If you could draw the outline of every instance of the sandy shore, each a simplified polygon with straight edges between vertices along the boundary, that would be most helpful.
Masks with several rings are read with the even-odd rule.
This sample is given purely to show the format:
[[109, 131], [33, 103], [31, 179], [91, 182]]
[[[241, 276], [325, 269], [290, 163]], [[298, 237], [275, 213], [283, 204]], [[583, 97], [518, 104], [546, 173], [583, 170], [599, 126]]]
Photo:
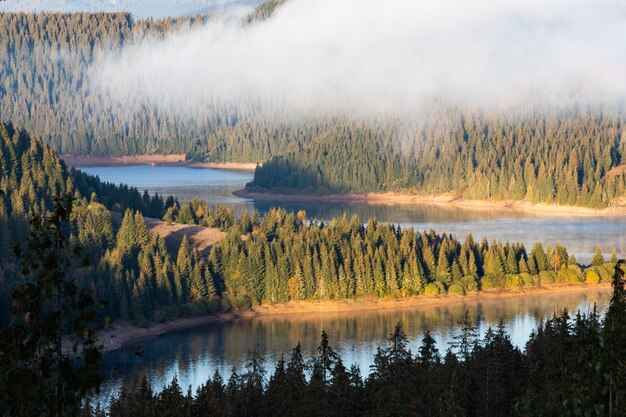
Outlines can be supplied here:
[[233, 192], [237, 196], [250, 199], [269, 201], [318, 201], [348, 203], [358, 203], [374, 205], [419, 204], [437, 205], [442, 207], [459, 208], [478, 211], [514, 211], [538, 214], [544, 216], [568, 217], [573, 216], [609, 216], [626, 215], [626, 206], [620, 205], [599, 209], [584, 207], [540, 203], [536, 204], [526, 201], [504, 200], [478, 200], [466, 199], [455, 193], [447, 193], [435, 196], [431, 195], [416, 195], [393, 193], [376, 193], [316, 194], [280, 194], [251, 192], [244, 190]]
[[611, 287], [607, 281], [599, 284], [576, 283], [547, 285], [536, 287], [499, 289], [476, 292], [463, 296], [445, 295], [433, 297], [419, 296], [394, 299], [384, 299], [372, 298], [355, 300], [307, 301], [293, 301], [283, 304], [258, 306], [248, 310], [177, 319], [163, 323], [155, 324], [142, 328], [126, 324], [115, 324], [110, 328], [99, 333], [99, 337], [104, 346], [106, 352], [135, 344], [147, 338], [155, 337], [164, 334], [197, 327], [212, 323], [225, 322], [239, 318], [247, 318], [264, 317], [276, 315], [285, 315], [292, 319], [313, 315], [377, 310], [426, 308], [431, 307], [487, 301], [499, 301], [508, 299], [549, 295], [605, 291], [609, 292]]
[[204, 168], [221, 169], [243, 171], [254, 171], [257, 165], [256, 163], [213, 162], [207, 162], [187, 161], [185, 154], [176, 154], [172, 155], [145, 155], [123, 156], [75, 156], [69, 155], [61, 156], [61, 158], [68, 166], [112, 166], [135, 165], [152, 165], [197, 168]]
[[255, 171], [256, 167], [261, 164], [251, 163], [246, 163], [224, 162], [188, 162], [184, 165], [194, 168], [205, 168], [220, 169], [242, 171]]

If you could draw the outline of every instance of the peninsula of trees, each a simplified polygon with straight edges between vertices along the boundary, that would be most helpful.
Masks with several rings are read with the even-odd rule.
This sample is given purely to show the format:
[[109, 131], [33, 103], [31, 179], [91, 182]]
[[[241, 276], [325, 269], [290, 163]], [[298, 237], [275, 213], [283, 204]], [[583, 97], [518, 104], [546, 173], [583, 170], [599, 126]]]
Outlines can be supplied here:
[[[11, 248], [26, 243], [31, 212], [44, 215], [52, 209], [53, 196], [57, 193], [74, 194], [75, 202], [71, 217], [71, 241], [80, 245], [82, 261], [72, 267], [71, 274], [81, 287], [90, 287], [100, 299], [108, 302], [101, 312], [112, 320], [124, 320], [142, 323], [186, 315], [246, 308], [264, 303], [280, 303], [292, 300], [322, 300], [373, 297], [403, 297], [415, 295], [463, 294], [494, 288], [533, 286], [563, 282], [595, 282], [609, 280], [616, 256], [606, 262], [601, 253], [597, 254], [591, 266], [582, 268], [564, 246], [545, 249], [538, 243], [529, 251], [519, 243], [477, 242], [469, 235], [464, 241], [433, 231], [419, 232], [412, 229], [344, 216], [325, 223], [310, 221], [304, 212], [289, 213], [283, 209], [273, 209], [262, 217], [255, 213], [242, 212], [239, 217], [224, 207], [212, 208], [202, 201], [183, 202], [140, 193], [136, 189], [104, 183], [97, 178], [67, 169], [54, 150], [22, 131], [0, 123], [0, 188], [4, 193], [0, 198], [0, 320], [6, 324], [10, 310], [10, 289], [24, 279]], [[170, 222], [217, 227], [227, 232], [226, 237], [212, 246], [206, 258], [184, 238], [178, 248], [167, 248], [163, 237], [148, 232], [144, 216], [160, 218]]]

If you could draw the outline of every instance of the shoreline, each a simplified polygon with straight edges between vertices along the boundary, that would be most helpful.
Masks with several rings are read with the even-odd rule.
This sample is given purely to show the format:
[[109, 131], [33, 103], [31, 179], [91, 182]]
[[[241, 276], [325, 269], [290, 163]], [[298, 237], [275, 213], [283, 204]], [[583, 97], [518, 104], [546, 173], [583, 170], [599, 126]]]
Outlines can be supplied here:
[[265, 201], [315, 201], [337, 203], [358, 203], [372, 205], [434, 205], [444, 207], [478, 211], [512, 211], [535, 214], [544, 216], [563, 217], [573, 216], [580, 217], [593, 217], [626, 215], [626, 206], [621, 205], [598, 209], [588, 207], [541, 203], [533, 203], [521, 200], [481, 200], [465, 199], [461, 195], [451, 192], [438, 195], [420, 195], [392, 193], [357, 193], [335, 194], [275, 194], [267, 192], [254, 192], [243, 190], [239, 190], [232, 193], [237, 197]]
[[232, 312], [180, 318], [142, 328], [125, 323], [115, 324], [109, 329], [99, 332], [98, 336], [104, 347], [104, 353], [129, 346], [143, 340], [174, 332], [191, 329], [210, 324], [223, 323], [239, 319], [249, 319], [273, 316], [284, 316], [295, 318], [307, 315], [327, 315], [335, 313], [350, 313], [366, 311], [372, 311], [428, 308], [475, 302], [496, 302], [508, 299], [552, 295], [566, 293], [579, 293], [610, 290], [611, 286], [610, 282], [592, 283], [574, 283], [552, 284], [534, 287], [506, 288], [480, 291], [461, 296], [445, 294], [433, 297], [425, 296], [416, 296], [400, 298], [366, 298], [362, 299], [294, 301], [275, 305], [260, 305], [248, 310], [237, 310]]
[[214, 162], [202, 162], [190, 160], [186, 160], [186, 154], [172, 154], [170, 155], [145, 155], [123, 156], [101, 156], [79, 155], [64, 155], [59, 157], [69, 166], [76, 167], [99, 167], [120, 166], [143, 165], [163, 166], [172, 167], [183, 167], [205, 169], [217, 169], [252, 172], [256, 169], [257, 163]]
[[[241, 198], [265, 201], [324, 202], [339, 203], [357, 203], [371, 205], [434, 205], [443, 207], [477, 211], [509, 211], [555, 217], [565, 217], [569, 216], [586, 217], [621, 216], [626, 215], [626, 199], [619, 199], [616, 205], [603, 208], [596, 208], [543, 203], [534, 203], [522, 200], [486, 200], [467, 199], [453, 191], [437, 195], [422, 194], [384, 193], [371, 192], [367, 193], [318, 194], [285, 194], [265, 192], [254, 192], [245, 190], [233, 191], [233, 195]], [[182, 167], [202, 169], [218, 169], [245, 172], [253, 172], [261, 164], [253, 163], [219, 162], [203, 162], [187, 160], [185, 154], [165, 155], [103, 156], [77, 155], [65, 155], [60, 157], [68, 166], [81, 167], [147, 165], [173, 167]]]

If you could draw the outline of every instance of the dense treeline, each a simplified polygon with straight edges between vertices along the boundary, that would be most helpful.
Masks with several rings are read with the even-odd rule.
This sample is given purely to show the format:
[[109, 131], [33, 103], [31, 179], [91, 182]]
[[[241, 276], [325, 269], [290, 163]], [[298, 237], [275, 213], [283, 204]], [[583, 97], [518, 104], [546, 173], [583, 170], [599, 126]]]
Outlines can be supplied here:
[[122, 212], [128, 208], [155, 217], [162, 217], [168, 208], [179, 204], [170, 197], [166, 202], [159, 195], [149, 196], [146, 192], [142, 195], [135, 187], [119, 186], [101, 181], [97, 178], [74, 170], [69, 170], [59, 158], [55, 151], [34, 137], [10, 125], [0, 123], [0, 189], [4, 193], [0, 197], [0, 254], [0, 259], [6, 260], [11, 257], [11, 245], [25, 241], [30, 212], [45, 213], [52, 209], [54, 194], [75, 194], [84, 201], [89, 198], [92, 203], [100, 203], [104, 208]]
[[605, 264], [601, 256], [594, 259], [594, 265], [583, 272], [572, 255], [561, 244], [546, 250], [538, 242], [528, 254], [523, 245], [497, 242], [475, 242], [470, 234], [463, 243], [450, 235], [437, 234], [433, 231], [420, 233], [410, 228], [404, 229], [370, 220], [364, 225], [358, 218], [348, 219], [345, 215], [327, 224], [306, 221], [305, 212], [295, 214], [280, 209], [268, 212], [254, 231], [241, 240], [240, 234], [231, 234], [212, 248], [209, 259], [211, 269], [225, 290], [223, 299], [236, 306], [248, 306], [265, 302], [274, 303], [310, 299], [342, 299], [372, 296], [379, 297], [400, 297], [414, 295], [436, 295], [446, 293], [463, 295], [469, 292], [494, 288], [531, 286], [559, 282], [574, 282], [608, 280], [612, 263]]
[[176, 222], [180, 224], [195, 224], [207, 227], [213, 227], [218, 228], [224, 231], [228, 231], [234, 228], [241, 234], [246, 234], [251, 232], [254, 226], [258, 226], [260, 219], [258, 212], [255, 210], [252, 215], [246, 210], [242, 210], [238, 219], [232, 208], [219, 204], [214, 208], [210, 207], [205, 200], [199, 200], [194, 198], [191, 202], [185, 200], [180, 207], [176, 200], [167, 208], [163, 220], [169, 224]]
[[[10, 247], [26, 242], [30, 209], [43, 214], [51, 209], [53, 195], [58, 192], [74, 194], [76, 198], [71, 216], [72, 242], [81, 245], [83, 261], [70, 272], [75, 280], [92, 287], [100, 299], [109, 301], [102, 313], [112, 320], [122, 319], [141, 323], [185, 315], [249, 307], [263, 303], [278, 303], [294, 300], [376, 297], [402, 297], [414, 295], [463, 294], [492, 288], [531, 286], [557, 282], [596, 282], [608, 279], [616, 255], [608, 262], [597, 252], [592, 265], [584, 270], [562, 245], [545, 249], [537, 243], [529, 253], [522, 244], [475, 242], [470, 235], [463, 243], [450, 235], [404, 229], [370, 220], [365, 225], [357, 218], [340, 217], [326, 224], [308, 221], [305, 212], [289, 213], [283, 209], [270, 210], [264, 217], [243, 211], [238, 218], [232, 210], [221, 206], [212, 208], [202, 201], [182, 202], [139, 193], [137, 189], [103, 183], [96, 178], [66, 168], [53, 150], [25, 133], [0, 124], [0, 185], [5, 193], [0, 199], [0, 238], [1, 252], [0, 297], [8, 301], [11, 286], [22, 279]], [[144, 216], [162, 217], [167, 223], [198, 224], [227, 231], [227, 237], [211, 247], [207, 258], [203, 257], [185, 237], [178, 248], [168, 248], [163, 237], [149, 232]], [[9, 302], [3, 302], [0, 320], [7, 321]]]
[[274, 157], [257, 169], [254, 181], [248, 186], [252, 191], [293, 192], [398, 191], [435, 194], [455, 191], [467, 198], [482, 199], [511, 199], [585, 206], [607, 206], [617, 197], [622, 197], [626, 189], [626, 177], [622, 171], [612, 169], [621, 164], [626, 144], [623, 118], [591, 110], [581, 110], [560, 112], [536, 110], [524, 115], [494, 116], [450, 112], [413, 124], [403, 122], [377, 124], [368, 127], [340, 124], [326, 129], [314, 140], [299, 139], [298, 144], [282, 154]]
[[[211, 247], [208, 257], [204, 258], [185, 237], [176, 252], [168, 251], [163, 238], [149, 232], [142, 214], [127, 209], [117, 233], [112, 232], [110, 215], [92, 203], [77, 206], [75, 217], [80, 242], [91, 262], [89, 266], [76, 271], [76, 278], [91, 283], [101, 299], [109, 300], [103, 311], [112, 320], [120, 319], [142, 323], [186, 315], [220, 311], [297, 300], [378, 297], [402, 297], [414, 295], [464, 294], [486, 289], [543, 285], [553, 283], [607, 281], [615, 258], [606, 264], [601, 253], [594, 257], [594, 264], [583, 271], [562, 245], [546, 250], [538, 243], [529, 254], [520, 244], [476, 243], [470, 236], [462, 243], [448, 235], [439, 235], [434, 232], [417, 233], [412, 229], [402, 230], [392, 225], [382, 225], [372, 220], [365, 225], [355, 218], [349, 222], [345, 216], [326, 225], [307, 222], [305, 213], [289, 214], [283, 209], [270, 211], [262, 218], [244, 213], [238, 220], [224, 217], [229, 228], [227, 237]], [[200, 217], [192, 210], [193, 204], [185, 202], [182, 207], [189, 207], [189, 223]], [[208, 212], [207, 219], [219, 220], [215, 213], [228, 213], [224, 208]]]
[[489, 328], [482, 340], [467, 311], [451, 344], [445, 354], [439, 351], [432, 336], [426, 331], [417, 353], [408, 350], [406, 337], [399, 323], [385, 346], [378, 348], [368, 376], [364, 380], [357, 366], [348, 367], [332, 348], [324, 330], [316, 355], [306, 361], [298, 344], [289, 358], [281, 358], [268, 378], [257, 348], [251, 351], [244, 369], [234, 369], [228, 381], [224, 381], [218, 372], [194, 393], [181, 387], [175, 378], [160, 394], [152, 392], [147, 378], [135, 386], [125, 384], [106, 412], [87, 403], [83, 416], [233, 416], [403, 416], [412, 415], [435, 416], [624, 416], [626, 392], [625, 368], [626, 346], [626, 292], [622, 269], [616, 266], [613, 281], [614, 293], [606, 316], [602, 320], [595, 310], [570, 316], [567, 311], [539, 324], [522, 351], [514, 346], [502, 322], [495, 329]]
[[[182, 153], [201, 154], [207, 152], [203, 149], [194, 151], [198, 139], [223, 126], [229, 126], [254, 110], [250, 103], [239, 103], [238, 107], [221, 106], [208, 102], [198, 107], [186, 117], [180, 117], [141, 101], [121, 103], [106, 93], [96, 93], [90, 84], [90, 66], [104, 53], [117, 50], [123, 46], [161, 38], [175, 31], [185, 31], [205, 25], [211, 18], [205, 15], [163, 19], [156, 21], [149, 19], [136, 21], [128, 13], [0, 13], [0, 106], [5, 120], [24, 127], [55, 147], [62, 154], [110, 154], [127, 155], [149, 153]], [[259, 18], [267, 17], [278, 4], [274, 2], [259, 9]]]

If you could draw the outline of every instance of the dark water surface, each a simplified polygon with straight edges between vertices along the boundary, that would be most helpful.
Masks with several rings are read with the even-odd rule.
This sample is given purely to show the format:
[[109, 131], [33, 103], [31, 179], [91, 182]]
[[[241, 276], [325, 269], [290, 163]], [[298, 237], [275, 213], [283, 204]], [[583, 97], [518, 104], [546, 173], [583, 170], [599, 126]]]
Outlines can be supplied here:
[[430, 306], [385, 310], [317, 314], [275, 315], [216, 323], [160, 336], [140, 342], [146, 353], [143, 357], [136, 356], [133, 347], [120, 349], [105, 354], [106, 382], [100, 399], [104, 401], [119, 389], [123, 380], [137, 380], [147, 373], [154, 388], [159, 390], [176, 376], [183, 389], [191, 386], [194, 391], [218, 370], [226, 381], [235, 365], [240, 371], [245, 364], [247, 353], [257, 342], [269, 374], [283, 354], [287, 359], [292, 349], [300, 340], [305, 356], [311, 358], [318, 344], [321, 328], [327, 331], [332, 345], [339, 353], [346, 365], [358, 364], [364, 377], [368, 374], [376, 348], [383, 345], [397, 323], [401, 322], [409, 340], [409, 348], [416, 353], [426, 328], [430, 329], [443, 356], [458, 329], [458, 323], [467, 308], [482, 337], [490, 326], [495, 327], [501, 319], [515, 346], [523, 348], [531, 332], [540, 322], [563, 310], [587, 312], [596, 305], [601, 314], [607, 307], [609, 296], [609, 290], [598, 289], [590, 291], [465, 302], [444, 306]]

